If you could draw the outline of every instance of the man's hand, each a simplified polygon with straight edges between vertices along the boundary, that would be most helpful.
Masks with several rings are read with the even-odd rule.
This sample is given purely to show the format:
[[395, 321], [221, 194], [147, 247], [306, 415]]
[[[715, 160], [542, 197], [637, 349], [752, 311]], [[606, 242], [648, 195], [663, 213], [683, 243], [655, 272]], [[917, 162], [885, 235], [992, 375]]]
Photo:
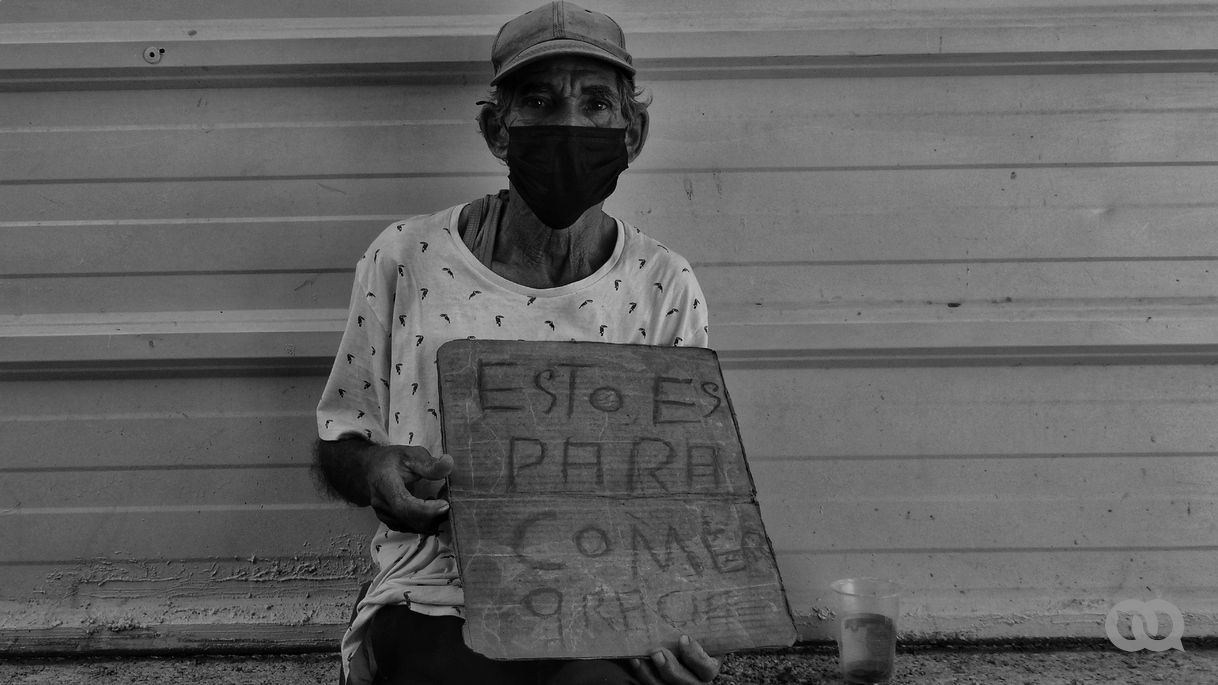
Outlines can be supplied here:
[[315, 466], [319, 484], [331, 494], [359, 506], [371, 506], [380, 520], [394, 530], [419, 533], [433, 533], [448, 511], [448, 502], [427, 497], [439, 491], [440, 483], [453, 469], [453, 459], [446, 454], [437, 460], [426, 448], [401, 445], [377, 445], [361, 437], [347, 436], [336, 441], [318, 440]]
[[720, 662], [706, 653], [698, 642], [686, 636], [681, 636], [678, 645], [678, 655], [674, 655], [670, 649], [662, 648], [653, 651], [648, 659], [636, 659], [631, 662], [637, 678], [646, 685], [701, 685], [712, 682], [719, 673]]
[[453, 466], [452, 458], [448, 454], [435, 459], [426, 448], [400, 445], [381, 445], [368, 448], [366, 472], [370, 505], [380, 520], [394, 530], [419, 533], [433, 533], [449, 511], [449, 503], [441, 499], [421, 499], [415, 492], [438, 489], [438, 483], [448, 476]]

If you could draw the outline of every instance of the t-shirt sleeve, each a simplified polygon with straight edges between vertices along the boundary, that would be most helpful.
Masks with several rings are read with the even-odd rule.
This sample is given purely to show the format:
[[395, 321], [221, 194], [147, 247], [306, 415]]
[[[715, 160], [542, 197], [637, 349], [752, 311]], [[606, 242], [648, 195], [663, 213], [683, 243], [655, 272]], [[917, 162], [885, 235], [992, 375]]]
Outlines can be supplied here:
[[381, 445], [388, 442], [387, 411], [389, 404], [389, 371], [391, 364], [391, 341], [388, 327], [383, 323], [391, 317], [395, 290], [394, 281], [384, 276], [378, 250], [374, 247], [357, 263], [345, 330], [324, 391], [317, 408], [318, 436], [324, 440], [335, 440], [354, 433]]
[[659, 329], [662, 333], [660, 340], [670, 341], [673, 346], [709, 347], [709, 313], [704, 294], [689, 264], [682, 258], [674, 256], [674, 263], [666, 279], [665, 289], [668, 296], [662, 310], [655, 313], [660, 318]]

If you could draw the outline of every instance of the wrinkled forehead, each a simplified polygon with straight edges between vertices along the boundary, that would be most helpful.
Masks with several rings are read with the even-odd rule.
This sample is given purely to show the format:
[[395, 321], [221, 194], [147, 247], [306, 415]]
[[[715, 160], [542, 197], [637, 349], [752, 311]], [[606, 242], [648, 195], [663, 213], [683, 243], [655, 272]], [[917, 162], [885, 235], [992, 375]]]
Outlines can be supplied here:
[[525, 67], [511, 78], [518, 88], [547, 86], [562, 89], [571, 88], [581, 90], [607, 88], [616, 93], [618, 86], [619, 70], [605, 62], [591, 58], [572, 56], [558, 56], [536, 62]]

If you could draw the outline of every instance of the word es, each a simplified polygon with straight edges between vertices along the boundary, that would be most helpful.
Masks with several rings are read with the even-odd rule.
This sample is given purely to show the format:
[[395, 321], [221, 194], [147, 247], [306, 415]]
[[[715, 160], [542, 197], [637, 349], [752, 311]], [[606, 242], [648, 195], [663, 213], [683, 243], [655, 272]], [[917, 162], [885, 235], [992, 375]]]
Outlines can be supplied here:
[[498, 412], [528, 412], [537, 420], [538, 414], [549, 416], [557, 410], [561, 418], [570, 419], [583, 404], [605, 414], [615, 414], [627, 408], [632, 398], [640, 396], [645, 404], [645, 411], [629, 412], [644, 417], [653, 425], [691, 423], [696, 424], [726, 405], [721, 387], [713, 381], [701, 382], [689, 377], [652, 376], [644, 387], [634, 388], [594, 381], [591, 387], [585, 387], [585, 378], [598, 368], [596, 364], [561, 363], [534, 371], [517, 361], [491, 362], [478, 360], [476, 388], [479, 407], [483, 413]]

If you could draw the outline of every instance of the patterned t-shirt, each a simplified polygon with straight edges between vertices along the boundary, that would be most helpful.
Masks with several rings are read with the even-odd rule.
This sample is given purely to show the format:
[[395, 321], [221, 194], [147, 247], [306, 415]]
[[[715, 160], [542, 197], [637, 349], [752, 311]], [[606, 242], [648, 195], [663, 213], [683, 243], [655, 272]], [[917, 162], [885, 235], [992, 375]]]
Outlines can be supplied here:
[[[614, 253], [605, 264], [587, 278], [556, 288], [536, 289], [513, 283], [485, 267], [469, 250], [457, 232], [462, 205], [428, 216], [414, 217], [391, 225], [372, 243], [357, 265], [347, 326], [317, 413], [319, 437], [329, 441], [355, 433], [379, 444], [419, 445], [438, 456], [442, 451], [435, 353], [444, 342], [464, 338], [552, 341], [594, 341], [638, 344], [708, 346], [708, 315], [702, 292], [686, 260], [637, 229], [618, 221]], [[405, 603], [418, 612], [433, 615], [461, 615], [464, 600], [446, 523], [435, 536], [394, 531], [381, 524], [373, 539], [371, 550], [377, 573], [342, 644], [349, 683], [361, 683], [372, 674], [360, 644], [368, 621], [378, 606]]]

